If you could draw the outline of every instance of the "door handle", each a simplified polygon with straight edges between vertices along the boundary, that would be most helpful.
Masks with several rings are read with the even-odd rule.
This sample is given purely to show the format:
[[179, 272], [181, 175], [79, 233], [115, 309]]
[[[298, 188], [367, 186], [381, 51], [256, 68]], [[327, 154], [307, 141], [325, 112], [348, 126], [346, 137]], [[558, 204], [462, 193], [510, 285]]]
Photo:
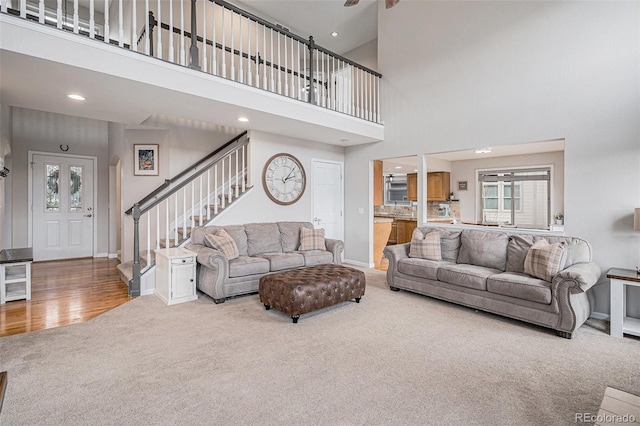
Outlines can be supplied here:
[[92, 217], [92, 214], [86, 214], [88, 215], [84, 215], [84, 217]]

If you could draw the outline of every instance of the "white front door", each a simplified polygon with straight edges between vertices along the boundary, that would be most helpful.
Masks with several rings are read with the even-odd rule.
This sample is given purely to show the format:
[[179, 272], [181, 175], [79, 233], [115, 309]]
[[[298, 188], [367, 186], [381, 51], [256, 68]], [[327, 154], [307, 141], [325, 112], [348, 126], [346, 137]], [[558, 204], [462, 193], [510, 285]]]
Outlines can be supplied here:
[[74, 157], [34, 154], [32, 166], [32, 238], [34, 261], [72, 258], [93, 256], [93, 236], [94, 216], [93, 205], [94, 177], [94, 160], [83, 157]]
[[312, 160], [313, 184], [313, 223], [316, 228], [325, 228], [325, 238], [339, 239], [343, 240], [343, 194], [342, 163], [322, 160]]

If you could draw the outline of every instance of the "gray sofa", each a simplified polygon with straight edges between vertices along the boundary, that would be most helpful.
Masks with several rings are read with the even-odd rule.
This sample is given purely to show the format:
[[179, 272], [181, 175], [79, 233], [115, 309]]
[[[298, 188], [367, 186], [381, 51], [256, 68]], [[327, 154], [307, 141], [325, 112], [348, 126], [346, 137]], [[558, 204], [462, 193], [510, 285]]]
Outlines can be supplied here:
[[[258, 292], [259, 278], [267, 273], [327, 263], [341, 264], [341, 256], [344, 249], [343, 241], [325, 238], [326, 250], [297, 251], [300, 245], [300, 227], [314, 229], [310, 222], [275, 222], [273, 223], [255, 223], [240, 225], [194, 227], [191, 234], [191, 242], [184, 247], [197, 253], [197, 288], [212, 298], [215, 303], [223, 303], [227, 297]], [[205, 234], [215, 234], [222, 227], [236, 243], [240, 257], [229, 260], [219, 251], [205, 245]]]
[[[497, 231], [468, 229], [458, 230], [449, 228], [421, 227], [420, 232], [440, 232], [442, 261], [428, 260], [409, 256], [411, 243], [385, 247], [384, 256], [390, 260], [386, 279], [392, 291], [403, 289], [546, 327], [553, 329], [562, 337], [571, 338], [573, 332], [585, 322], [592, 312], [591, 292], [587, 291], [599, 280], [601, 269], [592, 260], [592, 249], [588, 242], [579, 238], [530, 235]], [[564, 267], [550, 282], [524, 274], [524, 263], [528, 250], [535, 241], [543, 238], [549, 243], [564, 242], [566, 255]]]

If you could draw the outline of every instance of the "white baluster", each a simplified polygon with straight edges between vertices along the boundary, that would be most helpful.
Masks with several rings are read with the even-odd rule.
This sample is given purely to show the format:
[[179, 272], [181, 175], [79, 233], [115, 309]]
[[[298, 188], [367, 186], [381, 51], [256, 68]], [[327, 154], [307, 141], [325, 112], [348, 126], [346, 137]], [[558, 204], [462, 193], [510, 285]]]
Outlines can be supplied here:
[[150, 211], [145, 214], [145, 215], [147, 222], [147, 243], [146, 254], [147, 252], [146, 259], [146, 264], [148, 264], [144, 267], [148, 266], [150, 259], [150, 249], [151, 245], [150, 238], [151, 227], [150, 229], [151, 221], [151, 213]]
[[211, 168], [207, 169], [207, 187], [206, 191], [207, 195], [207, 204], [206, 208], [207, 216], [207, 222], [210, 221], [210, 211], [211, 213], [210, 204], [210, 193], [211, 195], [210, 188], [210, 172]]
[[39, 3], [39, 8], [38, 15], [40, 25], [45, 23], [45, 9], [44, 0], [40, 0]]
[[186, 237], [186, 224], [187, 220], [186, 211], [186, 187], [184, 187], [183, 190], [183, 215], [182, 213], [183, 221], [182, 219], [183, 225], [183, 229], [182, 238]]
[[218, 168], [216, 163], [214, 166], [214, 215], [218, 214], [218, 204], [219, 199], [218, 190]]
[[239, 36], [240, 34], [239, 41], [239, 53], [238, 57], [239, 65], [239, 71], [238, 80], [240, 83], [244, 83], [243, 56], [243, 32], [242, 23], [243, 19], [242, 15], [239, 15]]
[[[119, 35], [119, 47], [124, 47], [124, 31], [123, 8], [123, 0], [119, 0], [118, 19], [118, 27], [119, 27], [118, 31]], [[108, 31], [106, 31], [108, 27], [108, 20], [105, 16], [105, 37], [105, 41], [108, 42], [110, 37]], [[105, 4], [107, 4], [109, 0], [105, 0]], [[105, 5], [105, 11], [107, 8]]]
[[178, 225], [177, 221], [178, 217], [178, 193], [177, 191], [174, 195], [174, 246], [177, 246], [179, 241], [178, 232]]
[[231, 21], [230, 26], [231, 48], [231, 57], [230, 55], [231, 60], [230, 77], [232, 80], [236, 81], [235, 66], [235, 41], [234, 24], [235, 18], [234, 20], [235, 13], [232, 11], [230, 11], [230, 17]]
[[277, 77], [278, 81], [277, 90], [278, 94], [282, 94], [282, 78], [281, 63], [281, 59], [280, 44], [281, 36], [280, 32], [276, 31], [277, 41]]
[[145, 26], [144, 42], [145, 50], [145, 54], [148, 55], [150, 54], [150, 39], [149, 34], [150, 36], [149, 14], [149, 0], [145, 0], [145, 16], [144, 14]]
[[8, 8], [7, 5], [7, 0], [0, 0], [0, 11], [4, 13], [7, 13]]
[[336, 110], [336, 77], [335, 60], [335, 56], [332, 56], [332, 63], [331, 84], [331, 109]]
[[180, 0], [180, 4], [181, 8], [180, 12], [181, 14], [180, 37], [180, 65], [186, 65], [185, 39], [184, 30], [185, 26], [184, 17], [184, 0]]
[[247, 62], [247, 84], [249, 85], [253, 85], [252, 73], [251, 54], [251, 20], [249, 19], [247, 23], [247, 38], [248, 42], [247, 57], [248, 57]]
[[376, 86], [377, 114], [376, 122], [381, 124], [380, 107], [380, 78], [376, 76]]
[[359, 69], [355, 68], [355, 83], [356, 91], [355, 104], [355, 108], [354, 112], [357, 117], [361, 117], [360, 110], [360, 97], [361, 89], [359, 79], [359, 75], [358, 70]]
[[285, 96], [289, 96], [288, 74], [288, 62], [287, 45], [287, 41], [288, 37], [286, 35], [284, 38], [284, 69], [285, 67], [284, 74], [284, 94]]
[[[301, 41], [297, 40], [297, 58], [298, 72], [297, 85], [296, 83], [297, 89], [297, 99], [301, 100], [303, 99], [302, 88], [305, 85], [301, 84], [302, 82], [302, 69], [301, 71], [302, 64], [300, 54], [300, 42]], [[304, 44], [303, 47], [304, 49]]]
[[79, 7], [78, 0], [74, 0], [73, 22], [73, 32], [77, 34], [79, 33]]
[[222, 9], [222, 21], [221, 25], [222, 29], [222, 77], [226, 79], [226, 38], [225, 23], [225, 19], [226, 11], [224, 7]]
[[160, 205], [157, 205], [156, 208], [156, 239], [155, 237], [156, 243], [156, 249], [160, 249], [160, 238], [161, 240], [160, 233]]
[[225, 187], [224, 183], [225, 175], [225, 167], [224, 158], [221, 162], [221, 171], [222, 189], [222, 193], [220, 198], [221, 200], [221, 208], [224, 209], [226, 204], [226, 197], [224, 191], [224, 187]]
[[[105, 0], [104, 9], [104, 27], [103, 40], [107, 43], [111, 42], [110, 41], [110, 37], [109, 18], [109, 4], [108, 0]], [[122, 38], [119, 39], [122, 40]]]
[[174, 63], [175, 59], [174, 54], [174, 37], [173, 28], [174, 30], [173, 21], [173, 2], [169, 0], [168, 4], [169, 8], [169, 21], [168, 42], [169, 46], [168, 51], [168, 58], [169, 62]]
[[[307, 86], [307, 74], [306, 57], [307, 51], [306, 44], [303, 44], [303, 71], [304, 71], [302, 83], [302, 91], [303, 89], [302, 96], [302, 100], [306, 101], [307, 99], [304, 98], [304, 90]], [[310, 85], [311, 83], [309, 80], [309, 90], [311, 89]], [[310, 96], [308, 91], [307, 93], [306, 91], [307, 97]]]
[[165, 212], [165, 247], [168, 248], [170, 247], [170, 211], [169, 206], [170, 202], [170, 198], [165, 199], [165, 207], [166, 205]]
[[246, 190], [246, 183], [245, 172], [246, 174], [245, 167], [245, 146], [247, 145], [243, 145], [242, 148], [242, 171], [241, 175], [242, 187], [242, 192], [243, 194]]
[[90, 3], [89, 18], [89, 37], [93, 39], [94, 37], [95, 39], [95, 22], [94, 18], [95, 10], [94, 0], [90, 0], [89, 3]]
[[202, 173], [199, 177], [199, 192], [198, 205], [200, 206], [198, 215], [199, 217], [199, 226], [200, 226], [204, 225], [202, 220], [203, 216], [202, 212], [203, 208], [202, 204], [203, 200], [203, 196], [202, 192], [203, 188], [203, 185], [202, 178], [203, 180]]
[[137, 30], [137, 25], [136, 12], [137, 6], [135, 1], [132, 1], [132, 24], [131, 35], [132, 39], [131, 43], [131, 47], [133, 51], [137, 52], [137, 39], [138, 35]]
[[207, 46], [207, 34], [206, 17], [207, 19], [206, 12], [206, 7], [208, 2], [207, 0], [203, 0], [203, 34], [202, 38], [203, 40], [202, 44], [203, 48], [202, 67], [203, 72], [208, 72]]
[[295, 98], [295, 75], [294, 70], [295, 72], [294, 59], [294, 39], [292, 38], [290, 39], [291, 51], [291, 92], [290, 97]]
[[271, 56], [270, 64], [271, 62], [270, 71], [270, 89], [268, 89], [272, 92], [275, 92], [274, 68], [274, 56], [273, 35], [273, 29], [270, 28], [270, 47], [271, 53], [270, 58]]
[[161, 0], [157, 0], [157, 25], [156, 29], [157, 39], [157, 49], [156, 58], [163, 58], [162, 37], [162, 29], [161, 24], [162, 20], [161, 5]]
[[255, 68], [255, 87], [259, 87], [260, 83], [259, 62], [259, 26], [257, 20], [255, 23], [255, 57], [256, 61]]
[[26, 0], [20, 0], [20, 17], [22, 18], [26, 18]]
[[266, 60], [267, 56], [266, 51], [267, 53], [266, 46], [266, 26], [263, 25], [263, 61], [264, 65], [263, 70], [263, 84], [262, 88], [266, 90], [268, 90], [267, 85], [267, 69]]
[[216, 21], [215, 16], [216, 4], [212, 2], [212, 42], [213, 46], [212, 53], [212, 64], [211, 71], [213, 75], [217, 75], [218, 71], [217, 70], [217, 56], [216, 33]]
[[63, 28], [62, 15], [62, 0], [57, 0], [56, 15], [56, 25], [58, 29], [62, 29]]
[[228, 201], [230, 205], [232, 202], [232, 198], [233, 192], [231, 184], [232, 168], [231, 158], [231, 154], [230, 154], [226, 157], [229, 159], [228, 172]]
[[238, 167], [239, 163], [238, 158], [239, 151], [237, 149], [235, 152], [235, 166], [236, 170], [235, 177], [235, 197], [238, 198], [239, 194], [239, 186], [240, 184], [238, 178], [239, 180], [239, 171]]

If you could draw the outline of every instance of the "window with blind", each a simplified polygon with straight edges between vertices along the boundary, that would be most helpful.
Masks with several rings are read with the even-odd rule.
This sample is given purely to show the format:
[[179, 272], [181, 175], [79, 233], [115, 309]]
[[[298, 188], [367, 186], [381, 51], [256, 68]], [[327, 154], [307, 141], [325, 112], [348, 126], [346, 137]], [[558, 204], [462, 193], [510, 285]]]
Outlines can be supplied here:
[[483, 171], [477, 173], [480, 184], [480, 204], [482, 223], [487, 224], [494, 224], [536, 229], [549, 229], [550, 218], [551, 167], [537, 168]]

